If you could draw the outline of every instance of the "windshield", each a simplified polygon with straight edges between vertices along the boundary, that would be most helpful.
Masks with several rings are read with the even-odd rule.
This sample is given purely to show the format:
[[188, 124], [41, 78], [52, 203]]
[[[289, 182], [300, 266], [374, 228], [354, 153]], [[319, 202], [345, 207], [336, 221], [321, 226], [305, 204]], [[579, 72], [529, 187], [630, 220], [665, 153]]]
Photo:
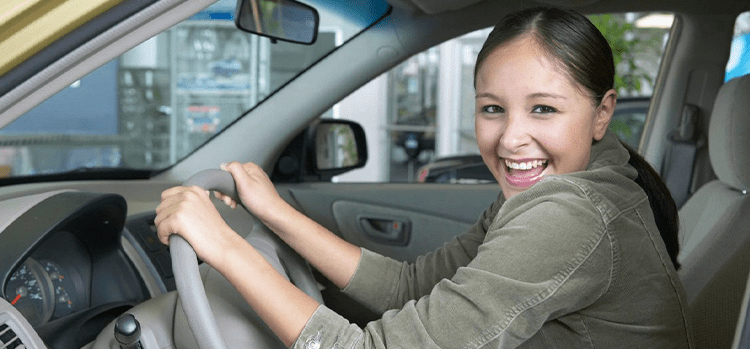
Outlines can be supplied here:
[[237, 30], [234, 23], [235, 0], [221, 0], [208, 8], [166, 31], [146, 41], [77, 81], [0, 130], [0, 177], [18, 177], [96, 169], [161, 170], [176, 163], [212, 138], [270, 95], [327, 54], [381, 18], [388, 10], [388, 4], [379, 0], [372, 0], [362, 6], [349, 6], [333, 0], [300, 1], [316, 8], [320, 18], [320, 27], [316, 42], [310, 46], [276, 41]]

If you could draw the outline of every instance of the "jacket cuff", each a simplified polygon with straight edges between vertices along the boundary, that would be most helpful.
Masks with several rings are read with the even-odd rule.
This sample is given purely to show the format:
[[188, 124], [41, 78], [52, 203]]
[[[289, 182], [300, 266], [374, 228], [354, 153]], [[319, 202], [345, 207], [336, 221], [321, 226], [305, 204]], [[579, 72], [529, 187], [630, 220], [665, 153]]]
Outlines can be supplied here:
[[402, 263], [395, 260], [370, 251], [361, 247], [361, 257], [358, 265], [349, 283], [342, 291], [344, 293], [379, 314], [381, 314], [390, 308], [390, 304], [396, 289], [402, 268]]
[[363, 339], [364, 331], [330, 309], [321, 304], [313, 314], [306, 324], [297, 340], [292, 344], [291, 349], [341, 348], [339, 347], [351, 348]]

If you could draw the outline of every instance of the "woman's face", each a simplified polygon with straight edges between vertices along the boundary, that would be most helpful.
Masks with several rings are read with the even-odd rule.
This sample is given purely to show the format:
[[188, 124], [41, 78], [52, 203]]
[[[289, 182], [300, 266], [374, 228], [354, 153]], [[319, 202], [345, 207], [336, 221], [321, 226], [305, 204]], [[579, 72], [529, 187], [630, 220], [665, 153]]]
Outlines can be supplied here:
[[547, 175], [568, 173], [585, 170], [588, 165], [593, 140], [599, 140], [604, 136], [616, 103], [616, 95], [613, 89], [607, 93], [598, 107], [594, 105], [591, 98], [561, 70], [561, 66], [552, 63], [528, 34], [495, 49], [485, 60], [476, 75], [476, 104], [475, 127], [479, 149], [484, 161], [500, 185], [506, 199], [526, 190]]

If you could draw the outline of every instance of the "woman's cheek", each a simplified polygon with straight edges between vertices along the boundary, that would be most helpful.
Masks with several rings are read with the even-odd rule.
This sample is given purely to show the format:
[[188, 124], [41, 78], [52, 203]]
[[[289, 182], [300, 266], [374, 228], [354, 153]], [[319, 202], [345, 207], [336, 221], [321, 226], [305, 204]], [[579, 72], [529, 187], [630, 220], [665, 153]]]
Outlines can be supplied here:
[[482, 148], [493, 148], [500, 136], [502, 125], [499, 124], [499, 122], [491, 120], [484, 118], [477, 117], [477, 119], [475, 122], [475, 132], [477, 137], [477, 141], [481, 151]]

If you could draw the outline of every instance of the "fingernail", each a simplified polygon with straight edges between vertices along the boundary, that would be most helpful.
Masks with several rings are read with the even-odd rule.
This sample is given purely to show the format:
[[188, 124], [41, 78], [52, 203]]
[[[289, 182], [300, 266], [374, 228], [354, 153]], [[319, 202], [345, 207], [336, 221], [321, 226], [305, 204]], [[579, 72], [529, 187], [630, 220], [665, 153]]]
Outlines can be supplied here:
[[227, 171], [225, 170], [227, 170], [226, 165], [227, 167], [227, 163], [221, 163], [220, 165], [220, 169]]

